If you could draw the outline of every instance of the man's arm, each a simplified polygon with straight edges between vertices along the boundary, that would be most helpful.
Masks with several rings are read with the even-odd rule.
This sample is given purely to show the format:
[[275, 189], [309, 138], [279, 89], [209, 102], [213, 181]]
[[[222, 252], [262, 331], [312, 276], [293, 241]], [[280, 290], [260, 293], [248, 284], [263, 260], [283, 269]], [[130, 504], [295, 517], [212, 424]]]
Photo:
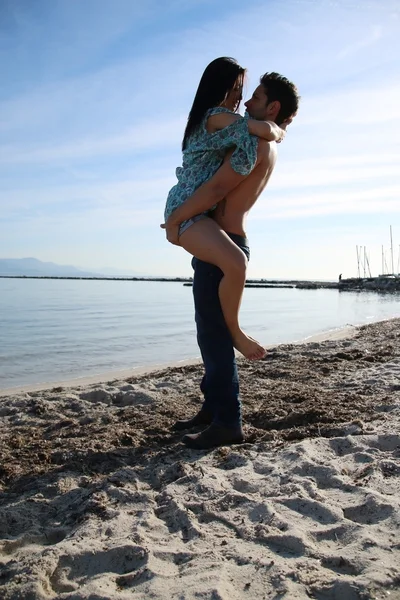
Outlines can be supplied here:
[[[230, 163], [230, 158], [233, 152], [233, 150], [226, 155], [223, 163], [213, 177], [199, 187], [191, 197], [190, 197], [176, 209], [172, 213], [167, 221], [167, 225], [178, 225], [184, 221], [194, 216], [202, 213], [210, 209], [219, 202], [231, 191], [239, 185], [246, 177], [237, 173], [232, 167]], [[259, 157], [257, 155], [256, 167], [259, 161]]]
[[199, 187], [194, 194], [178, 207], [172, 213], [165, 224], [160, 225], [160, 227], [166, 229], [166, 237], [169, 242], [175, 245], [179, 245], [179, 227], [182, 222], [189, 219], [210, 209], [224, 199], [227, 194], [241, 183], [246, 177], [237, 173], [230, 165], [230, 158], [234, 150], [233, 148], [225, 157], [223, 163], [213, 177]]

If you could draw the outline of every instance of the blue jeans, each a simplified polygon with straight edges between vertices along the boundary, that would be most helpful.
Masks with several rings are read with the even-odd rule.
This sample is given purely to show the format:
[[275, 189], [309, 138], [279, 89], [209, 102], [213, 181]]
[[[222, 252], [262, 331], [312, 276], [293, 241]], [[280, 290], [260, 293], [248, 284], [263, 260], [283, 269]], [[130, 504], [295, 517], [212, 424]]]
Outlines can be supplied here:
[[[239, 393], [239, 383], [237, 367], [231, 335], [226, 325], [219, 299], [218, 290], [223, 274], [219, 268], [211, 264], [192, 258], [192, 266], [194, 270], [193, 287], [197, 333], [197, 339], [204, 365], [204, 374], [200, 387], [204, 397], [203, 409], [212, 414], [214, 423], [231, 427], [241, 424], [241, 403]], [[227, 233], [234, 243], [250, 258], [250, 252], [247, 239], [239, 235]]]

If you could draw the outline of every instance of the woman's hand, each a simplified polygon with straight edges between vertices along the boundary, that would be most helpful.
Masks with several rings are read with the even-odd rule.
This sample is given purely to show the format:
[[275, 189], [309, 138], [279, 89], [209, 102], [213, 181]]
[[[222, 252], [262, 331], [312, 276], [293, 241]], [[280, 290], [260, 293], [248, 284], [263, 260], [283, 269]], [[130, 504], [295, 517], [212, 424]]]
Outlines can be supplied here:
[[280, 128], [286, 131], [287, 127], [291, 124], [293, 120], [295, 115], [292, 115], [286, 119], [280, 124]]
[[286, 134], [287, 127], [290, 125], [293, 120], [293, 116], [289, 117], [282, 122], [279, 127], [282, 132], [282, 136], [280, 139], [276, 140], [278, 144], [279, 143], [282, 142]]
[[174, 245], [180, 245], [179, 242], [179, 224], [173, 223], [168, 218], [167, 222], [160, 225], [161, 228], [166, 230], [166, 237], [169, 242]]
[[281, 143], [285, 137], [286, 133], [286, 127], [283, 123], [282, 125], [278, 126], [277, 127], [279, 137], [275, 140], [277, 144], [278, 143]]

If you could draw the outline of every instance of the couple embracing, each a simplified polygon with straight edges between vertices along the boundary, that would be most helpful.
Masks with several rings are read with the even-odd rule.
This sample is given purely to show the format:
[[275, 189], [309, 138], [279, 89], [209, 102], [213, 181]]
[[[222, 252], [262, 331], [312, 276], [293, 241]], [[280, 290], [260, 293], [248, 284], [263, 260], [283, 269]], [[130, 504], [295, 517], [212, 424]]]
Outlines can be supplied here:
[[244, 288], [250, 251], [245, 231], [245, 218], [267, 184], [274, 168], [277, 156], [277, 144], [284, 138], [287, 128], [298, 111], [299, 97], [296, 87], [286, 78], [274, 72], [267, 73], [260, 78], [260, 84], [245, 105], [247, 110], [244, 118], [237, 113], [242, 97], [245, 70], [234, 59], [223, 57], [215, 60], [207, 66], [200, 81], [189, 115], [182, 143], [183, 163], [176, 171], [178, 182], [169, 192], [165, 210], [165, 227], [168, 241], [181, 246], [193, 256], [192, 265], [194, 270], [193, 285], [197, 339], [204, 365], [204, 374], [200, 387], [205, 400], [198, 413], [190, 419], [176, 422], [173, 429], [183, 431], [200, 425], [204, 428], [201, 432], [184, 435], [183, 441], [188, 447], [201, 449], [244, 442], [238, 374], [234, 348], [248, 359], [257, 360], [265, 357], [266, 351], [260, 343], [245, 333], [239, 325], [239, 311]]

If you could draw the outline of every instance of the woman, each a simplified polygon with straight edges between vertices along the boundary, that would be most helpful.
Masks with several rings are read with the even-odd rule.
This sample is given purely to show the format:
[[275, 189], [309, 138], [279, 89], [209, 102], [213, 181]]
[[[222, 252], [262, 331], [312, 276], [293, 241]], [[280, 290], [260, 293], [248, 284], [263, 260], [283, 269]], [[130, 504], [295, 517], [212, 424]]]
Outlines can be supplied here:
[[[207, 66], [200, 81], [187, 122], [182, 145], [183, 165], [175, 171], [179, 182], [169, 191], [164, 215], [165, 220], [206, 181], [212, 177], [221, 165], [227, 153], [231, 151], [230, 162], [233, 169], [242, 175], [248, 175], [256, 165], [258, 138], [274, 141], [283, 140], [285, 130], [272, 122], [257, 121], [236, 114], [241, 101], [245, 70], [232, 58], [223, 57], [215, 60]], [[224, 272], [219, 288], [219, 297], [226, 324], [232, 336], [233, 344], [247, 359], [262, 359], [266, 353], [263, 347], [240, 328], [238, 316], [246, 277], [247, 260], [244, 254], [206, 212], [181, 223], [179, 230], [179, 244], [197, 259], [216, 265]]]

